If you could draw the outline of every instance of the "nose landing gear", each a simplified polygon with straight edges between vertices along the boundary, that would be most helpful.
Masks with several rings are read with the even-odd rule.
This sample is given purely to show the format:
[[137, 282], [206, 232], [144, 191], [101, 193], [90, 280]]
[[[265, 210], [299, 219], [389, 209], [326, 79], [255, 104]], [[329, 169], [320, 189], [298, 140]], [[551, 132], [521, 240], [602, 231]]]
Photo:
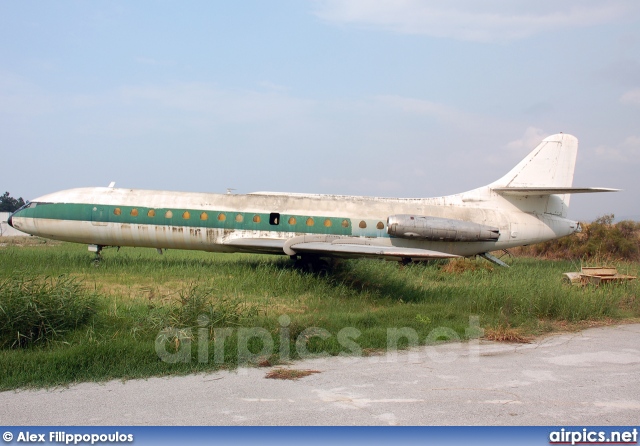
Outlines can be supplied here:
[[95, 253], [95, 257], [92, 261], [94, 267], [96, 267], [100, 266], [102, 258], [101, 256], [101, 252], [104, 246], [100, 245], [99, 245], [92, 244], [88, 245], [88, 250]]

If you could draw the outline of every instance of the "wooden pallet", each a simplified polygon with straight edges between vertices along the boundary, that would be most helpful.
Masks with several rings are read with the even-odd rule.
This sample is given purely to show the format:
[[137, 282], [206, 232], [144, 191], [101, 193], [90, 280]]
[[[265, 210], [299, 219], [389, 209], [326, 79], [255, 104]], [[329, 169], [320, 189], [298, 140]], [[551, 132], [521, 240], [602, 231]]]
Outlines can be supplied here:
[[589, 284], [598, 286], [602, 284], [619, 283], [637, 279], [636, 276], [626, 275], [618, 273], [616, 268], [608, 267], [582, 267], [580, 272], [574, 272], [564, 273], [563, 282], [575, 285], [587, 285]]

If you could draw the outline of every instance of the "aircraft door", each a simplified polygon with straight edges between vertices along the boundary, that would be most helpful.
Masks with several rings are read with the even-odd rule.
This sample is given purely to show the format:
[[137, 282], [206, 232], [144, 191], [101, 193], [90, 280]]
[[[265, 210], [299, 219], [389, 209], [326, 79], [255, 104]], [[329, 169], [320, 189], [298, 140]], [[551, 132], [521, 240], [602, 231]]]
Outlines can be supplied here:
[[94, 206], [92, 209], [92, 216], [91, 221], [94, 226], [107, 226], [107, 214], [106, 210], [104, 206]]

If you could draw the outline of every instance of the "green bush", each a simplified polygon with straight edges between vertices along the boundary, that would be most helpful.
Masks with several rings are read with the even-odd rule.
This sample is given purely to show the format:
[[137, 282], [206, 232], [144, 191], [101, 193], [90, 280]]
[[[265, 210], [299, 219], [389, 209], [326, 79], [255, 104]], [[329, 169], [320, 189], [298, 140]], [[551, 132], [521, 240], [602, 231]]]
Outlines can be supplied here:
[[25, 347], [35, 344], [50, 342], [60, 337], [63, 333], [76, 328], [87, 322], [96, 311], [96, 295], [85, 290], [77, 280], [66, 276], [54, 277], [28, 277], [19, 275], [0, 280], [0, 348], [12, 348]]

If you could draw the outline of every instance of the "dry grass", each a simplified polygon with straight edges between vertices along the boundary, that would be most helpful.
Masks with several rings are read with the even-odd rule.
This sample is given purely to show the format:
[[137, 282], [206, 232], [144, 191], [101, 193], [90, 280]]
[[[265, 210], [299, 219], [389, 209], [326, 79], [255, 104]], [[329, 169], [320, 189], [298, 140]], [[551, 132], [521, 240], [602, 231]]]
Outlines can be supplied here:
[[385, 354], [385, 350], [377, 348], [366, 348], [362, 350], [362, 356], [366, 357], [377, 356], [381, 356]]
[[320, 371], [314, 370], [306, 370], [308, 369], [301, 370], [293, 369], [277, 368], [272, 370], [265, 375], [265, 378], [270, 379], [293, 380], [297, 380], [304, 377], [314, 374], [320, 373]]
[[467, 271], [477, 271], [481, 270], [492, 271], [493, 267], [489, 262], [482, 260], [480, 261], [463, 258], [453, 259], [448, 262], [440, 267], [440, 270], [447, 273], [458, 274], [463, 273]]
[[257, 362], [257, 366], [260, 367], [270, 367], [273, 365], [270, 359], [268, 358], [262, 358]]
[[577, 233], [570, 236], [533, 245], [513, 248], [509, 251], [516, 256], [532, 256], [547, 259], [589, 260], [599, 263], [605, 263], [609, 261], [640, 261], [640, 222], [630, 221], [623, 221], [614, 223], [614, 214], [600, 217], [591, 223], [581, 223], [583, 229], [581, 233]]
[[616, 325], [631, 324], [635, 324], [640, 322], [640, 318], [614, 319], [609, 317], [598, 320], [586, 320], [574, 322], [562, 321], [548, 321], [547, 323], [550, 327], [549, 334], [554, 334], [566, 332], [571, 333], [593, 328], [604, 327]]
[[518, 328], [508, 327], [503, 326], [496, 328], [489, 328], [485, 329], [484, 339], [498, 342], [513, 343], [530, 343], [534, 338], [530, 336], [523, 334], [522, 329]]
[[42, 238], [33, 236], [12, 236], [10, 237], [0, 237], [0, 247], [10, 246], [13, 247], [19, 247], [42, 246], [57, 246], [62, 244], [63, 242], [52, 240]]

